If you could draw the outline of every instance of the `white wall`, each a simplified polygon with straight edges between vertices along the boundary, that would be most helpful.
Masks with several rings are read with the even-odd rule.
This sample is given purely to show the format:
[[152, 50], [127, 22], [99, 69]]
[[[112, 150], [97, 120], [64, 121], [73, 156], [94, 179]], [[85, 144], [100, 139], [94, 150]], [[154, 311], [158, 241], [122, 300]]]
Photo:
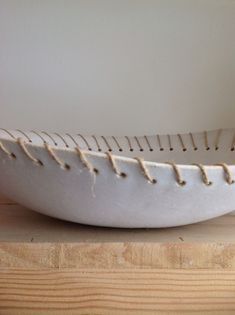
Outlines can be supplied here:
[[85, 133], [114, 134], [133, 134], [182, 131], [218, 128], [218, 127], [235, 126], [235, 0], [78, 0], [0, 0], [0, 126], [10, 128], [81, 131]]

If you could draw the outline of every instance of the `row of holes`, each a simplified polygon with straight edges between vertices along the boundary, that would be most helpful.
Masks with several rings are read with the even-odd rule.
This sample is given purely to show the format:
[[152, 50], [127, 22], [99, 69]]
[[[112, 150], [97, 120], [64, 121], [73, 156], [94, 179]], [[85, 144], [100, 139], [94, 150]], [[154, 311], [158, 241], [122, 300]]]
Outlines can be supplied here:
[[[43, 166], [44, 164], [42, 161], [33, 157], [26, 147], [24, 141], [18, 137], [17, 141], [20, 146], [23, 150], [26, 155], [34, 162], [38, 165]], [[157, 180], [151, 177], [146, 167], [142, 158], [136, 158], [145, 176], [149, 182], [153, 184], [157, 183]], [[70, 165], [62, 161], [58, 158], [50, 147], [46, 146], [47, 150], [51, 155], [54, 160], [63, 168], [67, 170], [71, 169]], [[123, 172], [119, 172], [113, 157], [110, 153], [106, 153], [116, 174], [117, 175], [124, 178], [127, 177], [127, 174]], [[165, 163], [172, 165], [177, 178], [177, 182], [180, 186], [184, 186], [186, 183], [181, 177], [178, 167], [175, 163]], [[234, 184], [234, 180], [232, 179], [232, 175], [227, 165], [223, 163], [218, 165], [222, 166], [225, 172], [228, 184]], [[212, 182], [208, 179], [206, 171], [203, 165], [199, 164], [194, 164], [199, 167], [202, 173], [204, 183], [208, 186], [212, 185]], [[83, 152], [79, 149], [79, 153], [82, 160], [85, 165], [96, 174], [100, 174], [99, 173], [98, 169], [92, 167], [86, 159]], [[16, 155], [14, 153], [10, 153], [3, 145], [1, 142], [1, 148], [4, 152], [8, 154], [9, 157], [16, 159]]]
[[[31, 131], [39, 137], [45, 143], [47, 142], [41, 134], [45, 135], [52, 140], [55, 146], [58, 146], [58, 144], [52, 136], [48, 133], [44, 131], [40, 133], [33, 131]], [[222, 131], [223, 130], [219, 130], [216, 137], [215, 145], [214, 150], [217, 151], [219, 150], [219, 141]], [[87, 147], [88, 150], [90, 151], [94, 150], [90, 146], [86, 138], [82, 134], [78, 134], [82, 139]], [[204, 132], [205, 149], [208, 151], [212, 149], [208, 145], [208, 137], [207, 132]], [[178, 136], [179, 140], [182, 147], [182, 151], [185, 152], [189, 150], [184, 146], [184, 142], [181, 135], [179, 133]], [[194, 151], [198, 151], [198, 147], [195, 145], [195, 141], [192, 132], [188, 135], [190, 136]], [[126, 136], [126, 139], [129, 146], [129, 151], [132, 152], [136, 150], [132, 146], [130, 138]], [[104, 136], [101, 136], [107, 147], [109, 152], [114, 151], [110, 146], [107, 140]], [[17, 130], [19, 132], [32, 144], [32, 141], [25, 131]], [[64, 143], [67, 148], [70, 148], [63, 136], [58, 133], [54, 134], [59, 137]], [[119, 153], [124, 151], [120, 146], [119, 142], [118, 142], [116, 137], [112, 136], [113, 139], [118, 147]], [[136, 142], [139, 147], [139, 151], [142, 152], [145, 150], [142, 147], [138, 138], [134, 137]], [[103, 152], [98, 142], [97, 137], [92, 136], [96, 143], [98, 151]], [[144, 136], [150, 151], [151, 152], [155, 150], [151, 146], [147, 136]], [[160, 137], [158, 134], [157, 138], [160, 149], [161, 152], [165, 150], [162, 146]], [[171, 138], [168, 134], [169, 151], [173, 151], [174, 149], [171, 144]], [[69, 134], [65, 134], [75, 143], [76, 147], [78, 144], [74, 137]], [[16, 141], [16, 137], [12, 133], [5, 129], [2, 129], [8, 134]], [[234, 151], [235, 149], [235, 136], [234, 136], [231, 149], [229, 150]]]
[[[66, 170], [71, 170], [71, 166], [69, 164], [65, 163], [64, 162], [64, 167], [62, 167]], [[180, 186], [184, 186], [188, 183], [184, 180], [183, 180], [179, 183], [180, 182], [175, 182]], [[122, 171], [118, 177], [126, 178], [128, 176], [127, 173], [123, 172]], [[97, 175], [100, 173], [98, 169], [97, 168], [93, 168], [93, 172]], [[158, 181], [154, 178], [153, 177], [151, 181], [148, 181], [153, 184], [156, 184], [157, 182]], [[40, 160], [38, 160], [38, 165], [43, 166], [44, 166], [44, 163]], [[207, 183], [206, 186], [210, 186], [214, 184], [213, 183], [212, 181], [208, 181], [208, 185]], [[15, 154], [13, 153], [11, 153], [11, 157], [15, 159], [17, 158]], [[231, 184], [234, 184], [234, 182], [233, 180]]]

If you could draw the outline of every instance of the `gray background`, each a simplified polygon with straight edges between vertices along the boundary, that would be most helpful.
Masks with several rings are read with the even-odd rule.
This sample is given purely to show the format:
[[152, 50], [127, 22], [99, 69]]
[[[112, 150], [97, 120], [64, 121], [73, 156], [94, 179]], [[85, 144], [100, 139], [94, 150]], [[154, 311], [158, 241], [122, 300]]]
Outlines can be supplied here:
[[154, 0], [87, 0], [67, 1], [55, 0], [0, 0], [0, 126], [8, 128], [39, 129], [104, 134], [142, 134], [191, 131], [235, 126], [235, 0]]

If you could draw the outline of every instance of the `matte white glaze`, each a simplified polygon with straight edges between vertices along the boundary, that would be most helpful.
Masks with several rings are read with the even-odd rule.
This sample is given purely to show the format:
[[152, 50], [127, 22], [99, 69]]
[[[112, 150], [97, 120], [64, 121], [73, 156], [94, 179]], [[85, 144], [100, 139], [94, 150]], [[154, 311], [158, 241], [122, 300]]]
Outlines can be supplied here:
[[[27, 132], [0, 130], [0, 141], [8, 152], [14, 153], [16, 158], [11, 157], [1, 149], [0, 154], [0, 190], [9, 197], [23, 205], [50, 216], [75, 222], [94, 225], [118, 227], [165, 227], [183, 225], [201, 221], [222, 215], [235, 209], [235, 184], [229, 185], [223, 167], [213, 165], [222, 162], [228, 164], [231, 176], [235, 178], [235, 168], [234, 163], [235, 153], [232, 149], [234, 134], [234, 130], [215, 131], [204, 133], [193, 134], [193, 138], [189, 135], [160, 136], [160, 145], [157, 135], [145, 137], [131, 138], [119, 137], [115, 138], [119, 145], [115, 142], [113, 137], [85, 137], [86, 141], [80, 136], [59, 135]], [[106, 154], [107, 150], [111, 150], [118, 168], [128, 176], [125, 177], [117, 176], [114, 171]], [[45, 148], [44, 140], [49, 144], [56, 156], [70, 166], [70, 170], [63, 168], [55, 161]], [[75, 149], [77, 142], [87, 160], [99, 173], [91, 172], [84, 165]], [[180, 186], [177, 182], [176, 175], [171, 165], [165, 164], [164, 161], [172, 161], [176, 162], [182, 178], [186, 181], [186, 185]], [[156, 179], [157, 183], [153, 184], [148, 181], [135, 157], [144, 157], [144, 164], [152, 178]], [[205, 165], [206, 174], [213, 184], [208, 186], [203, 182], [201, 170], [192, 163], [200, 163]], [[17, 140], [19, 138], [23, 139], [28, 152], [37, 159], [42, 161], [43, 165], [33, 162], [22, 149]]]

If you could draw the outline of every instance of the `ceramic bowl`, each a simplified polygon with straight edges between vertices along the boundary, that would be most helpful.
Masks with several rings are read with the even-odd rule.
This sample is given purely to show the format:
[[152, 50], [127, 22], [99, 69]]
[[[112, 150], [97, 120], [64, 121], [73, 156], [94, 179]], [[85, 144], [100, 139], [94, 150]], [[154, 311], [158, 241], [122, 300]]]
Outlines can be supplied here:
[[66, 220], [85, 224], [114, 227], [139, 228], [169, 227], [183, 225], [201, 221], [225, 214], [235, 209], [235, 186], [234, 182], [235, 174], [235, 131], [231, 129], [187, 134], [142, 136], [143, 137], [87, 136], [79, 134], [63, 134], [31, 131], [25, 132], [20, 130], [12, 131], [1, 129], [0, 134], [0, 191], [10, 198], [25, 206], [44, 214]]

